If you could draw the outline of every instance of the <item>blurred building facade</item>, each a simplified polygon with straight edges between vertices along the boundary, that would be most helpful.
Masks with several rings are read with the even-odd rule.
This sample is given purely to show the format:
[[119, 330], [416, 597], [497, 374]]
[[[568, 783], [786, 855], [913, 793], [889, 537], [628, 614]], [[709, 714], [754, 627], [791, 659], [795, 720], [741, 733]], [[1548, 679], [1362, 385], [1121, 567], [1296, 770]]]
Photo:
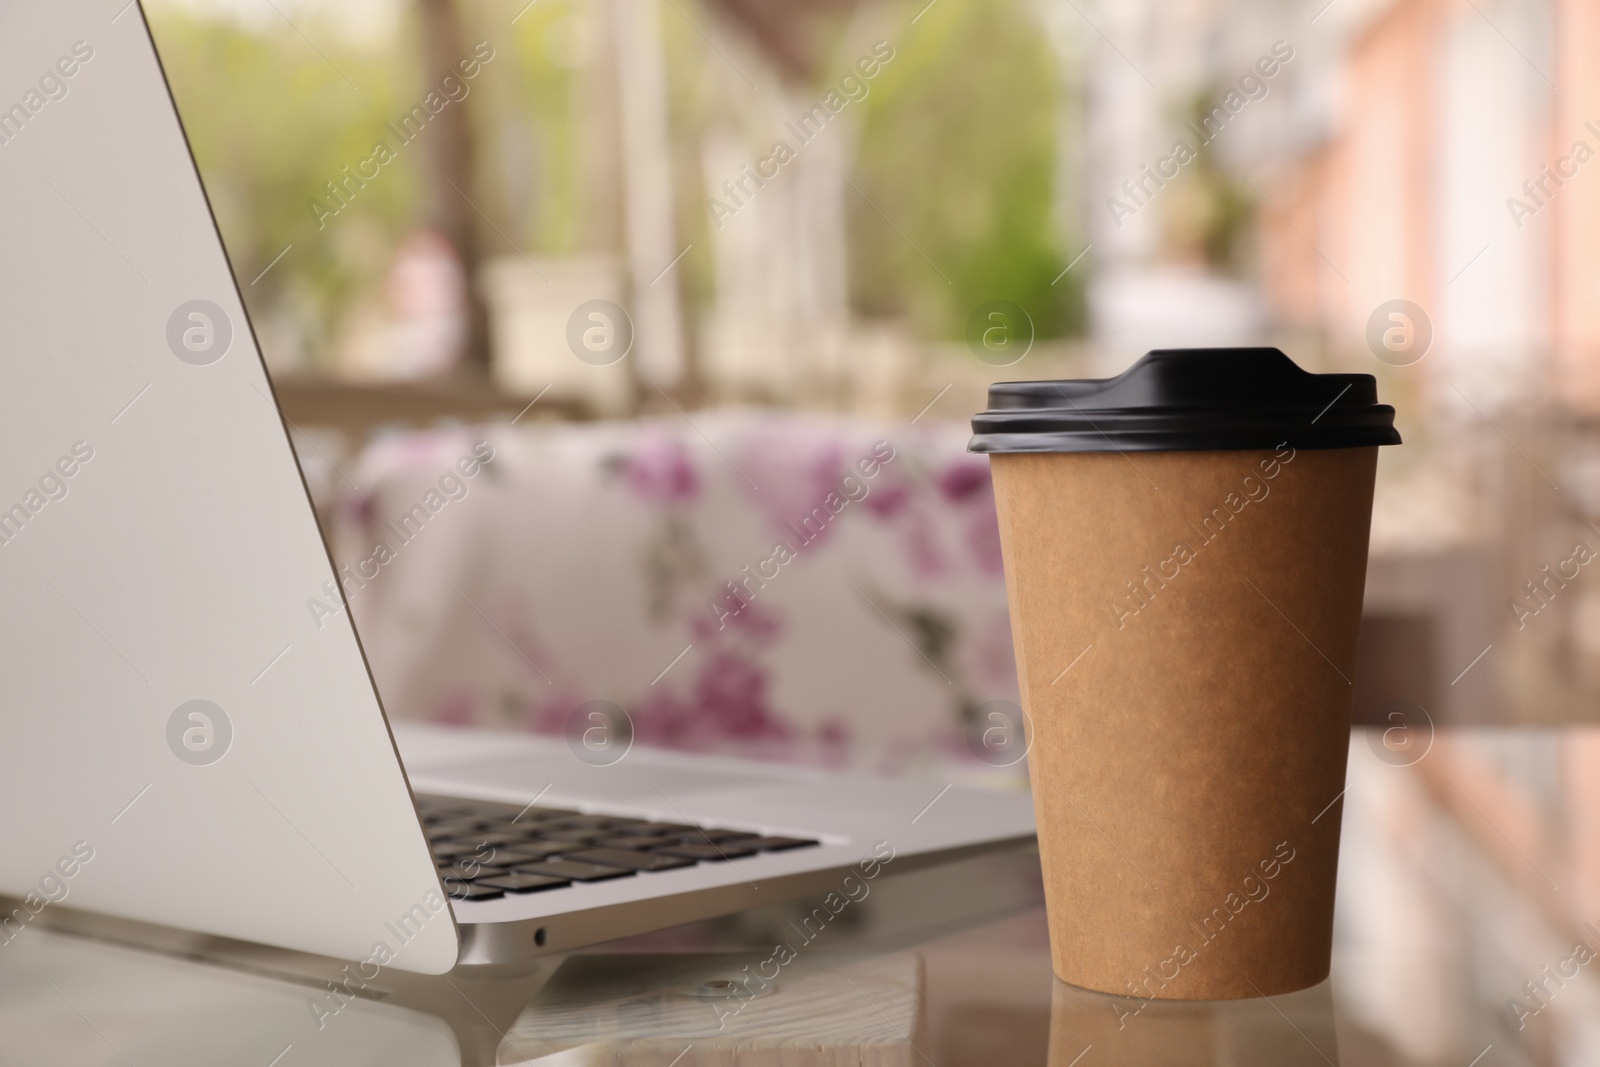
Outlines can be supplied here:
[[1261, 190], [1272, 206], [1260, 214], [1263, 294], [1282, 323], [1325, 339], [1335, 356], [1385, 359], [1379, 341], [1391, 301], [1410, 301], [1406, 323], [1427, 335], [1426, 348], [1378, 372], [1403, 399], [1413, 456], [1390, 480], [1404, 484], [1411, 503], [1399, 505], [1407, 551], [1432, 556], [1466, 549], [1468, 565], [1451, 583], [1477, 588], [1491, 623], [1455, 651], [1446, 679], [1482, 646], [1493, 689], [1485, 701], [1513, 718], [1590, 717], [1600, 659], [1600, 597], [1577, 564], [1558, 574], [1561, 563], [1599, 547], [1596, 415], [1600, 413], [1600, 255], [1594, 239], [1600, 224], [1600, 168], [1588, 167], [1600, 149], [1600, 80], [1589, 57], [1600, 42], [1600, 19], [1592, 5], [1563, 0], [1535, 3], [1389, 0], [1331, 5], [1319, 23], [1334, 40], [1319, 122], [1263, 175]]

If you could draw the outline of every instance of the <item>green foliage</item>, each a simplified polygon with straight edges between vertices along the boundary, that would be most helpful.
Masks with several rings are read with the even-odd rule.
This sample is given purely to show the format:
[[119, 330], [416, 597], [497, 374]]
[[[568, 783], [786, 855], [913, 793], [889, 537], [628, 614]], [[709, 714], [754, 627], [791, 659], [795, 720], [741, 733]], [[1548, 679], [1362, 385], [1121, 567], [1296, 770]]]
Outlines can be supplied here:
[[[506, 200], [521, 205], [511, 215], [521, 226], [501, 224], [524, 251], [558, 255], [584, 250], [591, 236], [584, 223], [594, 212], [615, 209], [599, 200], [600, 192], [585, 185], [582, 164], [586, 137], [596, 133], [585, 128], [580, 114], [582, 69], [605, 44], [595, 19], [570, 0], [542, 0], [524, 10], [511, 30], [510, 48], [503, 47], [500, 33], [489, 34], [501, 51], [495, 68], [485, 72], [499, 90], [479, 114], [480, 145], [486, 159], [518, 142], [521, 161], [502, 160]], [[496, 25], [505, 17], [499, 6], [490, 6], [487, 24]], [[502, 241], [495, 240], [488, 247], [505, 252]]]
[[[325, 194], [322, 183], [340, 178], [340, 169], [369, 156], [384, 127], [400, 111], [397, 66], [388, 55], [357, 50], [303, 20], [300, 24], [316, 47], [287, 23], [255, 31], [228, 20], [200, 18], [179, 8], [151, 5], [152, 30], [228, 249], [253, 314], [261, 316], [286, 299], [296, 310], [302, 330], [316, 347], [331, 328], [334, 316], [382, 267], [417, 211], [419, 152], [406, 150], [352, 198], [349, 208], [319, 226], [310, 201]], [[255, 286], [249, 283], [288, 245], [292, 249]]]
[[[247, 26], [227, 18], [199, 16], [184, 6], [151, 3], [152, 30], [247, 303], [258, 322], [290, 318], [312, 356], [325, 359], [342, 316], [380, 284], [397, 244], [427, 215], [428, 131], [408, 145], [386, 128], [410, 110], [445, 73], [424, 71], [413, 27], [357, 45], [297, 10], [294, 26], [283, 20]], [[473, 191], [473, 199], [522, 250], [571, 250], [579, 239], [581, 177], [576, 166], [570, 45], [571, 2], [550, 0], [534, 6], [508, 30], [497, 8], [494, 34], [474, 35], [474, 5], [467, 5], [468, 44], [486, 38], [497, 49], [467, 96], [477, 125], [486, 189]], [[381, 139], [395, 149], [395, 158], [339, 205], [325, 185], [346, 180], [341, 169], [369, 159]], [[501, 135], [513, 127], [526, 144], [518, 161], [508, 160]], [[505, 253], [504, 238], [485, 225], [485, 249]], [[529, 204], [529, 210], [506, 217], [505, 203]], [[290, 250], [258, 283], [250, 283], [290, 245]], [[331, 218], [312, 207], [317, 202], [339, 212]]]
[[1015, 0], [939, 0], [893, 44], [896, 54], [873, 85], [852, 180], [858, 191], [847, 191], [851, 215], [853, 301], [865, 314], [907, 314], [925, 335], [958, 339], [972, 310], [990, 298], [1012, 300], [1027, 309], [1041, 338], [1078, 332], [1083, 320], [1081, 269], [1051, 285], [1079, 248], [1064, 256], [1054, 218], [1056, 64], [1033, 17]]
[[[234, 264], [257, 322], [291, 323], [313, 359], [326, 359], [335, 333], [352, 305], [373, 295], [397, 244], [427, 215], [427, 144], [406, 144], [335, 216], [318, 219], [313, 200], [335, 207], [325, 185], [372, 155], [374, 145], [437, 79], [424, 72], [413, 22], [359, 43], [297, 8], [293, 27], [282, 18], [249, 25], [154, 0], [148, 5], [154, 34]], [[987, 299], [1009, 299], [1027, 308], [1043, 338], [1073, 332], [1081, 327], [1081, 269], [1051, 285], [1080, 244], [1065, 250], [1052, 219], [1057, 88], [1053, 58], [1021, 0], [941, 0], [892, 41], [897, 56], [871, 84], [852, 182], [868, 200], [847, 189], [853, 302], [863, 314], [907, 314], [925, 336], [960, 337], [970, 310]], [[473, 85], [470, 99], [479, 138], [479, 173], [473, 199], [495, 223], [483, 230], [485, 252], [504, 253], [507, 239], [529, 254], [563, 254], [606, 245], [617, 238], [615, 188], [594, 180], [582, 160], [616, 158], [610, 123], [596, 124], [584, 95], [601, 87], [589, 62], [606, 45], [579, 0], [540, 0], [509, 26], [501, 4], [462, 0], [470, 41], [489, 39], [498, 53]], [[699, 144], [713, 102], [698, 71], [705, 45], [681, 14], [664, 7], [676, 166], [697, 179]], [[697, 183], [681, 187], [685, 240], [704, 245], [706, 221]], [[710, 266], [698, 253], [682, 266], [691, 300], [709, 296]], [[286, 247], [290, 250], [258, 282], [250, 284]]]

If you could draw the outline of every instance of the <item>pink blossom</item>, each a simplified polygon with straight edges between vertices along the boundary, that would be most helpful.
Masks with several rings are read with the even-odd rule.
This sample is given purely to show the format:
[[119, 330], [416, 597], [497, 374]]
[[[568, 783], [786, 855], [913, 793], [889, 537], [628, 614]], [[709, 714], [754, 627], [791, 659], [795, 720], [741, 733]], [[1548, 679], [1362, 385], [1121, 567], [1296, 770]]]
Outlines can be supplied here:
[[700, 480], [688, 450], [679, 438], [657, 431], [641, 433], [640, 441], [624, 462], [624, 473], [630, 489], [641, 499], [662, 504], [670, 504], [691, 500], [699, 494]]
[[[791, 541], [795, 537], [786, 524], [798, 526], [819, 507], [832, 518], [825, 504], [830, 492], [844, 496], [840, 484], [846, 472], [842, 446], [817, 428], [800, 428], [780, 422], [776, 427], [754, 431], [740, 442], [735, 463], [761, 489], [748, 494], [774, 530]], [[825, 539], [831, 521], [812, 542]]]
[[937, 487], [947, 500], [956, 503], [967, 501], [979, 493], [993, 493], [988, 462], [981, 457], [964, 456], [951, 462], [941, 471], [936, 480]]
[[788, 738], [792, 733], [791, 729], [767, 704], [768, 679], [766, 670], [732, 652], [718, 651], [710, 656], [697, 677], [694, 688], [694, 697], [702, 715], [718, 737], [737, 740], [751, 740], [765, 738]]
[[873, 486], [863, 502], [869, 512], [879, 519], [889, 520], [904, 510], [911, 500], [912, 492], [910, 485], [903, 481]]

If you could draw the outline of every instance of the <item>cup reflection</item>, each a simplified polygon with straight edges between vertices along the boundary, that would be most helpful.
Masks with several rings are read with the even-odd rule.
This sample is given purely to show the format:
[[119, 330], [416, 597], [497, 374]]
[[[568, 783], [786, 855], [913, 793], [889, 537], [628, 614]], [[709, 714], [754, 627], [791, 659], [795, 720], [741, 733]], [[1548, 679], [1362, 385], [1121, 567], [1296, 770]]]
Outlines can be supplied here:
[[1161, 1001], [1108, 995], [1053, 980], [1048, 1067], [1070, 1067], [1093, 1056], [1095, 1062], [1134, 1067], [1234, 1067], [1265, 1063], [1281, 1067], [1337, 1067], [1339, 1060], [1331, 986], [1327, 981], [1300, 992], [1267, 998], [1209, 1001]]

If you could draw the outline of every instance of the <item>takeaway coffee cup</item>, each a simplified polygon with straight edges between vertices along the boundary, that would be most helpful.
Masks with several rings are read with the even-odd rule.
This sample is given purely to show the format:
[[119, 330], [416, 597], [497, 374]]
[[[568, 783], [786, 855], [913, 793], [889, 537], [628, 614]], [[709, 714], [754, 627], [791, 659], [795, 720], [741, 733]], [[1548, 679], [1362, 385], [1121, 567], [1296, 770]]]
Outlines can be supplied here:
[[1113, 379], [995, 384], [986, 411], [973, 419], [972, 451], [990, 454], [1021, 695], [1033, 731], [1029, 759], [1055, 974], [1065, 982], [1133, 1000], [1238, 998], [1282, 993], [1311, 986], [1328, 975], [1338, 837], [1377, 448], [1400, 443], [1391, 408], [1377, 403], [1375, 379], [1365, 374], [1308, 374], [1275, 348], [1153, 351]]

